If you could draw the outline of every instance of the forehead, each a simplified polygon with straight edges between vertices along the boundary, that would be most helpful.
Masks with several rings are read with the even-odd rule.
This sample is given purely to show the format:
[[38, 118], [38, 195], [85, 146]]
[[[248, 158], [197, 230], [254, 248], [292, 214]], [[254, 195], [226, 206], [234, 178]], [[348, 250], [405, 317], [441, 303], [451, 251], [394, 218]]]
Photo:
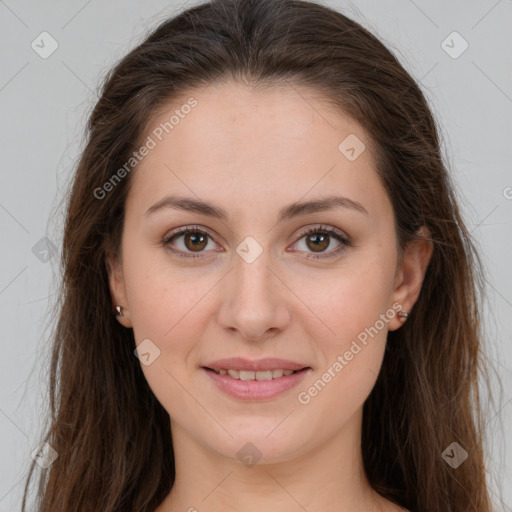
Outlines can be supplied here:
[[[314, 148], [321, 152], [337, 154], [340, 135], [353, 133], [368, 142], [364, 128], [349, 117], [338, 112], [314, 90], [302, 86], [283, 84], [254, 88], [234, 81], [193, 90], [159, 109], [147, 127], [147, 133], [160, 129], [162, 137], [191, 145], [193, 144], [211, 159], [217, 158], [221, 159], [252, 152], [259, 152], [263, 146], [270, 151], [276, 148], [281, 150], [279, 154], [292, 150], [301, 153], [301, 149], [309, 151]], [[196, 104], [192, 109], [187, 106], [192, 97]]]
[[[186, 192], [191, 195], [216, 199], [220, 202], [233, 200], [242, 205], [276, 206], [296, 200], [307, 194], [315, 195], [336, 190], [359, 201], [370, 196], [373, 203], [385, 192], [376, 173], [370, 140], [363, 127], [351, 118], [340, 113], [311, 89], [288, 84], [256, 89], [234, 82], [192, 90], [159, 110], [149, 123], [143, 138], [151, 137], [155, 145], [134, 171], [132, 192], [142, 201], [156, 200], [166, 192]], [[350, 153], [343, 153], [348, 149], [355, 149]]]

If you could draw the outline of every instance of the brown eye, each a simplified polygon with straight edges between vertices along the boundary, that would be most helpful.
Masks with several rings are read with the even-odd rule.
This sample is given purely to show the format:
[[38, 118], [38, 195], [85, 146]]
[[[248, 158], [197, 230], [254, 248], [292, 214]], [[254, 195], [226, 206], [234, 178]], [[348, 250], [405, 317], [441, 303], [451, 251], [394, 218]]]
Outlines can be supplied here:
[[187, 248], [193, 251], [201, 251], [206, 247], [207, 243], [207, 236], [200, 233], [189, 233], [184, 236], [184, 243]]
[[325, 234], [316, 233], [307, 236], [306, 241], [307, 246], [315, 252], [321, 252], [328, 248], [330, 243], [330, 236]]
[[307, 253], [306, 258], [315, 259], [334, 257], [338, 256], [342, 251], [351, 245], [351, 241], [335, 228], [321, 226], [310, 229], [303, 233], [296, 244], [297, 248], [301, 252]]
[[186, 227], [178, 229], [166, 236], [162, 242], [162, 245], [170, 252], [178, 256], [189, 257], [194, 258], [206, 256], [209, 251], [205, 250], [212, 238], [209, 234], [195, 227]]

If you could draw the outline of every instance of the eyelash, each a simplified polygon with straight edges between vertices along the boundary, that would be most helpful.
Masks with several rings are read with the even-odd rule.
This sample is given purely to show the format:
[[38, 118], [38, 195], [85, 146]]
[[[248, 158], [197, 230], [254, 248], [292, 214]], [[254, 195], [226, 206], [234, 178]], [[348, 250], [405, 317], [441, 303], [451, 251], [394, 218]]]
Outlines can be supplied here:
[[[311, 259], [325, 259], [337, 256], [343, 250], [352, 245], [350, 241], [338, 233], [334, 228], [323, 226], [319, 226], [317, 227], [311, 228], [304, 232], [299, 236], [298, 241], [307, 236], [313, 234], [323, 234], [335, 238], [342, 245], [333, 251], [326, 253], [311, 254], [305, 257]], [[167, 235], [162, 242], [162, 245], [170, 252], [180, 257], [191, 258], [199, 258], [203, 257], [201, 253], [195, 254], [173, 249], [170, 247], [170, 242], [179, 237], [188, 234], [198, 234], [212, 238], [207, 232], [195, 226], [188, 226], [186, 227], [179, 228]]]

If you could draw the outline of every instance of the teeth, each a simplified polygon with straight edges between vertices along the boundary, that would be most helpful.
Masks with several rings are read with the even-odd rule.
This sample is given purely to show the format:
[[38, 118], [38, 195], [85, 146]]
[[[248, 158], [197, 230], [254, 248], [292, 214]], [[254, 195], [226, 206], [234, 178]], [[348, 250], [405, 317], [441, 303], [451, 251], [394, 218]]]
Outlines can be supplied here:
[[273, 376], [272, 371], [270, 370], [268, 371], [259, 371], [255, 372], [255, 376], [257, 381], [265, 381], [272, 380]]
[[266, 381], [290, 375], [295, 372], [292, 370], [288, 370], [278, 369], [262, 371], [249, 371], [245, 370], [225, 369], [221, 369], [219, 370], [213, 370], [217, 373], [223, 375], [228, 375], [233, 378], [239, 380], [247, 381], [249, 380]]
[[256, 375], [256, 372], [252, 371], [248, 371], [240, 370], [239, 373], [239, 379], [242, 380], [246, 381], [249, 380], [254, 380]]

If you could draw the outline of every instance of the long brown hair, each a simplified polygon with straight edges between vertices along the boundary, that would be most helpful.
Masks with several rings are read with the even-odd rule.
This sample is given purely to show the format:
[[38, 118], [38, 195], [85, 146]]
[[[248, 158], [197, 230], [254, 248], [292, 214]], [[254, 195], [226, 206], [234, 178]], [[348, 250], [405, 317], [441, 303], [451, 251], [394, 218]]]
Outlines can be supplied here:
[[[175, 473], [169, 415], [151, 392], [135, 355], [133, 332], [120, 326], [113, 315], [105, 261], [108, 249], [119, 250], [125, 200], [132, 180], [129, 172], [101, 199], [95, 191], [110, 180], [140, 146], [151, 118], [169, 101], [215, 81], [232, 80], [263, 87], [279, 82], [310, 87], [322, 94], [336, 110], [357, 120], [370, 135], [378, 172], [393, 204], [398, 244], [402, 250], [424, 224], [432, 235], [434, 249], [419, 298], [407, 323], [389, 334], [382, 369], [363, 410], [362, 450], [365, 470], [374, 490], [411, 511], [488, 512], [491, 508], [485, 476], [478, 378], [486, 373], [481, 345], [482, 267], [474, 244], [460, 214], [452, 182], [442, 158], [438, 131], [427, 102], [417, 83], [379, 39], [356, 22], [323, 5], [297, 0], [222, 0], [197, 5], [161, 24], [109, 72], [87, 126], [87, 141], [75, 172], [68, 202], [62, 249], [62, 280], [51, 361], [49, 425], [44, 438], [59, 456], [40, 476], [37, 499], [39, 512], [97, 511], [110, 512], [151, 512], [162, 502], [174, 483]], [[455, 441], [470, 455], [457, 469], [448, 464], [441, 454]], [[25, 486], [23, 511], [34, 466], [33, 462]]]

